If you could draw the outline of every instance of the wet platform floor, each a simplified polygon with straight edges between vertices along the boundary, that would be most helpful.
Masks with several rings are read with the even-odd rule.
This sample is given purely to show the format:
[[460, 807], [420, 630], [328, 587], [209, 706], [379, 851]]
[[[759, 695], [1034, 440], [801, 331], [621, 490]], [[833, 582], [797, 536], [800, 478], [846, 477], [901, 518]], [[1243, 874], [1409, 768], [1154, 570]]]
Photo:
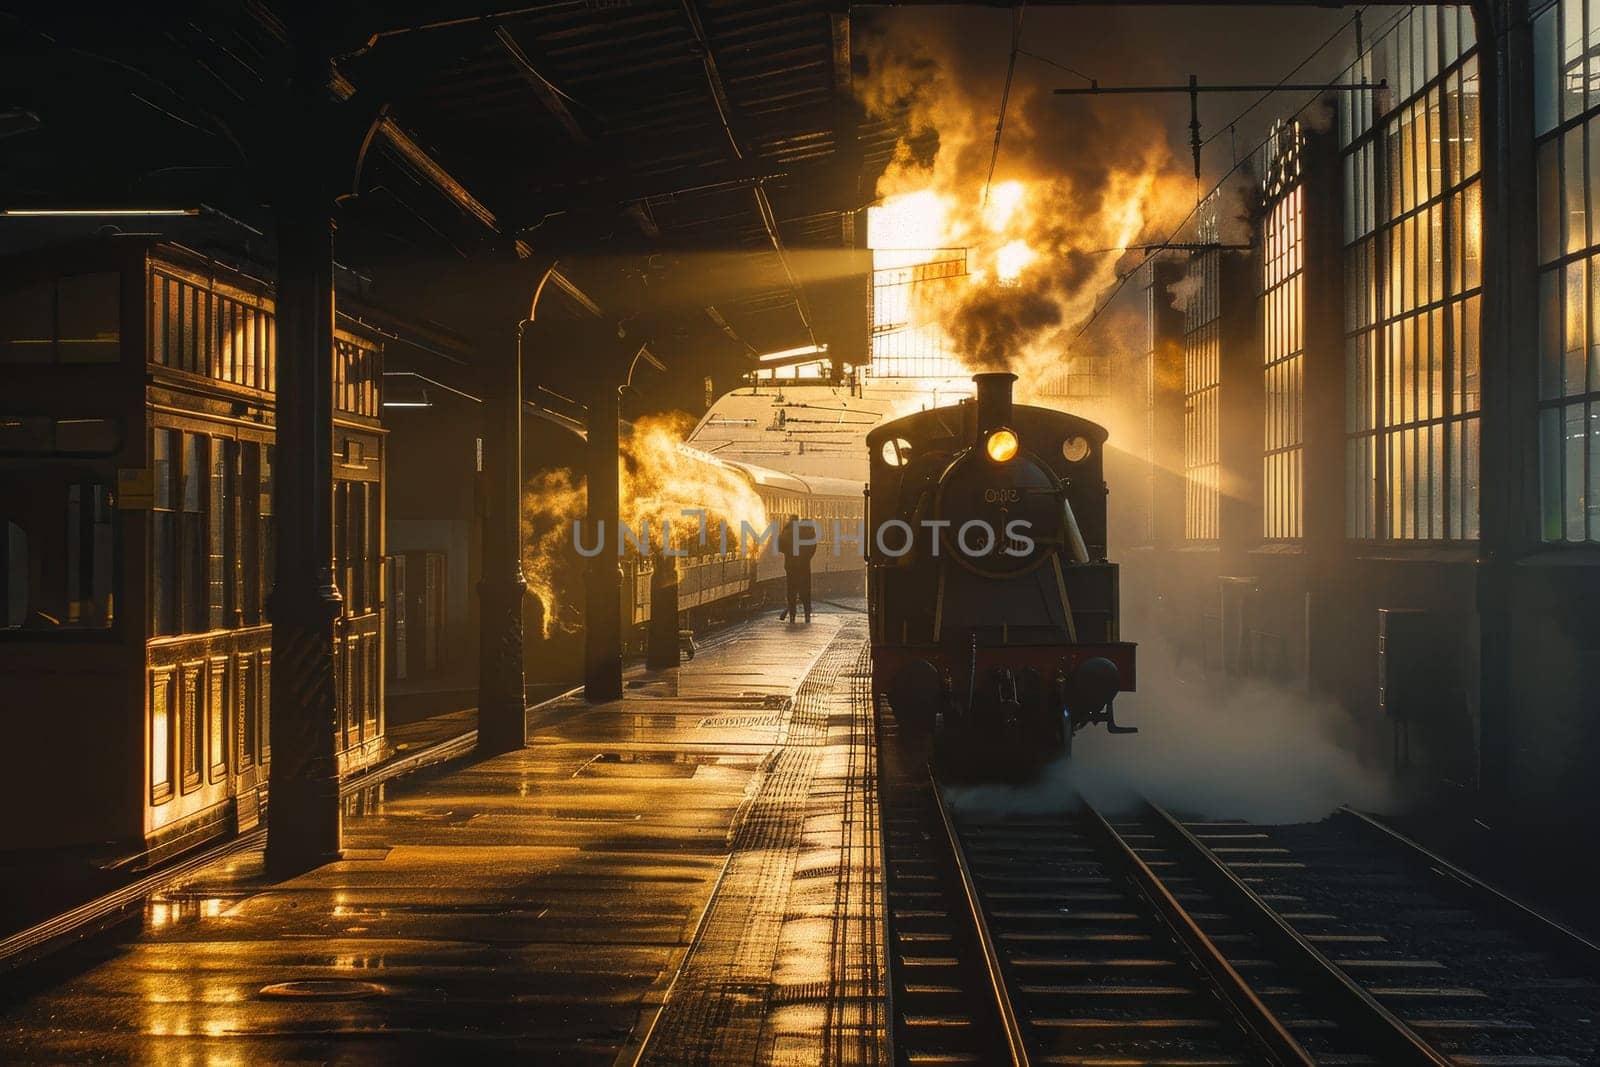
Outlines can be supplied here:
[[870, 722], [859, 710], [865, 626], [860, 614], [833, 611], [802, 627], [759, 618], [677, 671], [630, 675], [624, 700], [592, 709], [574, 698], [546, 709], [523, 751], [378, 787], [350, 809], [343, 860], [281, 884], [262, 880], [259, 852], [238, 855], [147, 904], [143, 928], [95, 966], [5, 1004], [0, 1059], [10, 1062], [138, 1061], [180, 1063], [517, 1061], [539, 1063], [816, 1063], [824, 1047], [853, 1049], [833, 1061], [876, 1062], [881, 1031], [881, 986]]

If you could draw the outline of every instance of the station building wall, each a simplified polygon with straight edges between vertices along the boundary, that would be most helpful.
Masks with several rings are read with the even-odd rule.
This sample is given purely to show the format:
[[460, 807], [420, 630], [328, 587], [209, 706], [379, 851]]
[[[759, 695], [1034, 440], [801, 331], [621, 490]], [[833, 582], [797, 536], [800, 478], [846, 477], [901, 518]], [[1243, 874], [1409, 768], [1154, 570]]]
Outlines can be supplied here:
[[[1484, 323], [1482, 71], [1471, 19], [1463, 9], [1416, 8], [1377, 27], [1344, 81], [1385, 88], [1336, 94], [1283, 121], [1251, 161], [1247, 196], [1218, 195], [1202, 206], [1182, 248], [1150, 259], [1117, 299], [1143, 305], [1145, 354], [1123, 363], [1117, 391], [1145, 409], [1120, 419], [1111, 513], [1119, 528], [1129, 635], [1170, 643], [1184, 670], [1265, 677], [1334, 696], [1419, 787], [1482, 794], [1530, 817], [1587, 818], [1600, 804], [1589, 776], [1600, 740], [1600, 360], [1600, 91], [1587, 88], [1600, 65], [1600, 12], [1563, 0], [1532, 10], [1524, 39], [1512, 33], [1501, 49], [1527, 44], [1534, 86], [1500, 90], [1514, 132], [1521, 100], [1536, 143], [1538, 270], [1525, 303], [1511, 302], [1503, 341]], [[1230, 248], [1234, 215], [1250, 235], [1248, 251]]]

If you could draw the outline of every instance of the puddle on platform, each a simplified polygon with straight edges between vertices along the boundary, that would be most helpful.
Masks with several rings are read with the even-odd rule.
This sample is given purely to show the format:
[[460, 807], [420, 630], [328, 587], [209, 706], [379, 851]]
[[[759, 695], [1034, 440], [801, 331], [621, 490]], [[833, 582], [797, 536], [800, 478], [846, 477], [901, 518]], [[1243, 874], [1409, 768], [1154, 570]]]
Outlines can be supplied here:
[[268, 984], [259, 991], [259, 996], [279, 998], [335, 999], [361, 999], [387, 995], [388, 989], [376, 983], [335, 979], [315, 979]]
[[692, 777], [702, 767], [742, 767], [752, 764], [748, 758], [693, 753], [678, 751], [651, 751], [647, 752], [605, 752], [597, 754], [574, 772], [573, 777], [684, 779]]

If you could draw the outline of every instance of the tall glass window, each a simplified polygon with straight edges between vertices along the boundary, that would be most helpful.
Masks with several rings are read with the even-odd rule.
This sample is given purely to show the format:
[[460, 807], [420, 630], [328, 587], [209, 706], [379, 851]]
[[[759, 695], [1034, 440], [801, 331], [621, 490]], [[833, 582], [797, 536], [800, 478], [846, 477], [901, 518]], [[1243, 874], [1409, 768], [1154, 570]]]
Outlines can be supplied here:
[[[1193, 253], [1188, 266], [1184, 320], [1185, 386], [1185, 538], [1192, 541], [1215, 541], [1220, 535], [1220, 250], [1213, 248]], [[1213, 200], [1201, 213], [1197, 236], [1200, 243], [1217, 242], [1214, 193]]]
[[1304, 415], [1304, 212], [1301, 176], [1302, 135], [1298, 121], [1276, 128], [1266, 147], [1264, 194], [1266, 211], [1262, 234], [1262, 325], [1264, 393], [1263, 488], [1262, 536], [1269, 539], [1296, 539], [1302, 536]]
[[1540, 320], [1538, 374], [1542, 536], [1547, 542], [1600, 542], [1600, 320], [1600, 107], [1600, 0], [1560, 0], [1539, 11], [1534, 20], [1536, 77], [1535, 92], [1539, 231], [1538, 240]]
[[1388, 84], [1370, 94], [1342, 94], [1340, 123], [1346, 203], [1347, 534], [1355, 538], [1402, 540], [1470, 540], [1478, 537], [1479, 349], [1481, 274], [1481, 207], [1477, 52], [1470, 18], [1463, 8], [1415, 8], [1396, 15], [1347, 73], [1348, 80]]

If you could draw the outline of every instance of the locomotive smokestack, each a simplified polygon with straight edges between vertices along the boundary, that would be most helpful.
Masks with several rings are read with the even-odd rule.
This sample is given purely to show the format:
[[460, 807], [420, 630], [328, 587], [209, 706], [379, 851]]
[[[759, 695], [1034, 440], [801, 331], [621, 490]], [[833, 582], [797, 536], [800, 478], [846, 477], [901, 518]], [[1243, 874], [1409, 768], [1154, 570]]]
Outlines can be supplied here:
[[988, 372], [975, 374], [973, 380], [976, 386], [976, 412], [977, 430], [980, 435], [998, 427], [1011, 425], [1013, 409], [1013, 384], [1018, 376], [1007, 372]]

